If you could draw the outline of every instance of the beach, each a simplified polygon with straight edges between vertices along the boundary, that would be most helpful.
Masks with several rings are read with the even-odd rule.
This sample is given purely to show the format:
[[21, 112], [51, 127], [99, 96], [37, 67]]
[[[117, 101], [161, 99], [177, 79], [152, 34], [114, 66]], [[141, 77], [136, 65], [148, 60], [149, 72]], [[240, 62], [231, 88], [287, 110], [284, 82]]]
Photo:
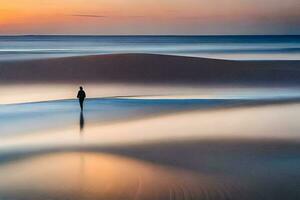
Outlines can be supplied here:
[[[299, 61], [238, 61], [152, 54], [111, 54], [25, 60], [0, 61], [0, 125], [1, 129], [0, 160], [0, 199], [129, 199], [202, 199], [297, 200], [300, 196], [299, 188], [300, 180], [300, 127], [298, 120], [300, 116]], [[82, 84], [87, 94], [84, 109], [81, 113], [76, 96], [77, 90]]]

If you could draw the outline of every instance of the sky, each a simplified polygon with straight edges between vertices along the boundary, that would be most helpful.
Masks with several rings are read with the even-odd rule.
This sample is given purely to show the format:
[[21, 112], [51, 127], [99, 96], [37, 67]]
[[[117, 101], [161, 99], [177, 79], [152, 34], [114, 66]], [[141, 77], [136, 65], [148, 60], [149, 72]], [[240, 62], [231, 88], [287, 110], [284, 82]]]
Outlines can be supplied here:
[[185, 34], [200, 35], [247, 34], [300, 34], [300, 0], [0, 0], [0, 34], [4, 35], [15, 34], [85, 34], [113, 35], [164, 34], [180, 35]]

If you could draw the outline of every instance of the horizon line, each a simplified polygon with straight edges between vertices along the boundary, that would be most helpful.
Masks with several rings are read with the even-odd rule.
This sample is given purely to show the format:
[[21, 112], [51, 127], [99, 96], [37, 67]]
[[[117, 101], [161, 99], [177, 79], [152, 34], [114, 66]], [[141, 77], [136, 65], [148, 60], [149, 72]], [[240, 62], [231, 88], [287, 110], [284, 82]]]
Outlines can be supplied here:
[[200, 36], [204, 37], [225, 36], [300, 36], [300, 34], [0, 34], [0, 37], [11, 36], [18, 36], [22, 37], [29, 36], [158, 36], [156, 37], [163, 36]]

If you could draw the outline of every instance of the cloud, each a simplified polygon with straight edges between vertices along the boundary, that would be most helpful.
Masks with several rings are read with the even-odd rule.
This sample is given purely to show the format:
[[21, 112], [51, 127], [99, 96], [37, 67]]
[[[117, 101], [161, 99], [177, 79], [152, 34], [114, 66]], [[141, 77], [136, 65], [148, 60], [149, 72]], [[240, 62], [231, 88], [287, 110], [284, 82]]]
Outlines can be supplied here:
[[134, 15], [136, 16], [132, 15], [134, 16], [123, 16], [121, 17], [134, 18], [143, 18], [147, 16], [139, 15]]
[[109, 16], [101, 15], [85, 14], [72, 14], [68, 16], [76, 17], [80, 17], [95, 18], [109, 18], [107, 17], [112, 18], [145, 18], [148, 16], [140, 15], [127, 15], [129, 16], [123, 15]]
[[69, 16], [76, 17], [80, 17], [95, 18], [106, 18], [107, 16], [102, 15], [98, 15], [84, 14], [73, 14]]

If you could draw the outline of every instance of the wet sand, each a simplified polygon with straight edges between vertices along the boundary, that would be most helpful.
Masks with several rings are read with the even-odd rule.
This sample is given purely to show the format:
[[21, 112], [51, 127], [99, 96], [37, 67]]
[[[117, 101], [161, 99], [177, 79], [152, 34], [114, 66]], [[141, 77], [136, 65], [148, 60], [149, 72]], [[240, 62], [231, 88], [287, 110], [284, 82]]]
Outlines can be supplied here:
[[290, 141], [270, 140], [261, 141], [257, 140], [196, 140], [188, 141], [150, 144], [146, 145], [132, 145], [115, 148], [100, 148], [62, 149], [34, 152], [0, 164], [0, 197], [11, 199], [138, 199], [248, 199], [298, 199], [299, 195], [298, 186], [300, 182], [299, 176], [300, 152], [299, 143]]
[[[25, 199], [47, 199], [51, 198], [60, 199], [168, 199], [172, 198], [187, 199], [225, 199], [230, 196], [229, 192], [236, 192], [230, 186], [229, 181], [224, 180], [221, 184], [211, 176], [194, 173], [179, 169], [175, 169], [171, 167], [165, 167], [130, 158], [100, 153], [73, 153], [47, 154], [42, 156], [38, 156], [22, 161], [2, 166], [0, 170], [1, 181], [0, 182], [0, 195], [2, 198]], [[30, 187], [27, 183], [30, 182]], [[230, 188], [228, 191], [226, 187]]]

